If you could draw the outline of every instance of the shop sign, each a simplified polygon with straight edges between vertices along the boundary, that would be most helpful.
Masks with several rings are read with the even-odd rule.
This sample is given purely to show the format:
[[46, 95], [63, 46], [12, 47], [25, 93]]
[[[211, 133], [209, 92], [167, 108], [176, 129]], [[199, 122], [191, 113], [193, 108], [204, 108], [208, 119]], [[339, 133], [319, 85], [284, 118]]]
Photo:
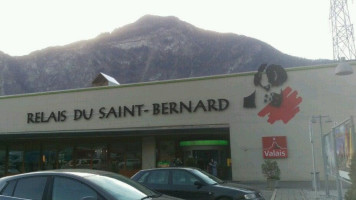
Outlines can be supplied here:
[[266, 159], [285, 158], [289, 157], [288, 156], [287, 141], [286, 136], [275, 136], [271, 137], [262, 137], [263, 153], [263, 158]]
[[177, 101], [153, 103], [149, 105], [141, 104], [123, 105], [109, 106], [104, 106], [95, 108], [81, 109], [74, 109], [70, 112], [66, 110], [62, 110], [49, 112], [33, 112], [27, 113], [27, 124], [34, 124], [56, 122], [64, 122], [68, 120], [78, 121], [81, 120], [90, 120], [96, 118], [102, 120], [115, 118], [116, 119], [124, 118], [129, 117], [140, 117], [144, 115], [155, 115], [153, 116], [165, 115], [190, 114], [198, 112], [221, 112], [227, 110], [229, 106], [229, 100], [221, 98], [217, 99], [210, 99], [194, 101]]

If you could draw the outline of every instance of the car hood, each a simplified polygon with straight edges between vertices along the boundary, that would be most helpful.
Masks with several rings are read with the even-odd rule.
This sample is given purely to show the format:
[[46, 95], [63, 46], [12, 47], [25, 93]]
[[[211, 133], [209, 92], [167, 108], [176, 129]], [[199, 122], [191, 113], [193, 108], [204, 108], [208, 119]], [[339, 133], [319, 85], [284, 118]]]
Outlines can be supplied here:
[[222, 183], [218, 185], [216, 185], [216, 186], [224, 188], [238, 190], [245, 193], [254, 193], [258, 192], [257, 190], [248, 186], [244, 185], [231, 182], [226, 182]]

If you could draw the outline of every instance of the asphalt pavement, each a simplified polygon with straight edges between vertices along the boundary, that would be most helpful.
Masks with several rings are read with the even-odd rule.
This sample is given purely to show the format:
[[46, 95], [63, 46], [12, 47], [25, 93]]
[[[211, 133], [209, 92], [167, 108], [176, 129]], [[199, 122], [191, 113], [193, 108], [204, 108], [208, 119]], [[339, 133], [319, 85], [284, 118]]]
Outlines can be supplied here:
[[[317, 192], [313, 190], [311, 181], [279, 181], [277, 187], [272, 189], [267, 187], [267, 183], [263, 181], [259, 182], [256, 181], [252, 182], [245, 182], [241, 181], [243, 182], [238, 182], [239, 184], [243, 184], [254, 188], [260, 191], [266, 200], [325, 200], [338, 200], [337, 196], [338, 192], [337, 191], [335, 182], [329, 182], [329, 195], [326, 195], [324, 186], [323, 182]], [[344, 197], [345, 192], [346, 192], [349, 185], [343, 184], [343, 192], [342, 196]]]

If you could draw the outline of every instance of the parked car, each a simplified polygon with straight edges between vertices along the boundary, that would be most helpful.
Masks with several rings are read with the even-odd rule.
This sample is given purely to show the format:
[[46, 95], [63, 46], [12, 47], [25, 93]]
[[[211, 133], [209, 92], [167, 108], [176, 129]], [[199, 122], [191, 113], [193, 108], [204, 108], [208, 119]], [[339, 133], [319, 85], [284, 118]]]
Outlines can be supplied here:
[[180, 200], [176, 198], [171, 197], [155, 192], [140, 184], [127, 178], [117, 174], [109, 172], [95, 170], [77, 169], [68, 169], [66, 170], [59, 170], [35, 172], [5, 177], [0, 179], [0, 200], [11, 200], [15, 199], [20, 200], [86, 200], [145, 200]]
[[130, 178], [152, 189], [165, 194], [189, 200], [239, 200], [243, 199], [264, 200], [263, 196], [257, 191], [251, 188], [233, 183], [227, 183], [199, 169], [191, 168], [179, 168], [176, 167], [172, 168], [161, 168], [142, 170]]

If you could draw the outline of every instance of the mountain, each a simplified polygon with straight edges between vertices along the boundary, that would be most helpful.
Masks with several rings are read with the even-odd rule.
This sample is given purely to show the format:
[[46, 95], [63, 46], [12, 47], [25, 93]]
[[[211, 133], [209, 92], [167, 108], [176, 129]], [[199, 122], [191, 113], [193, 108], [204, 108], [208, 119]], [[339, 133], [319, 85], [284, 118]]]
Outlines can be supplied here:
[[212, 75], [254, 71], [263, 63], [278, 64], [284, 67], [291, 67], [325, 63], [327, 60], [309, 60], [284, 54], [266, 43], [246, 36], [227, 33], [219, 33], [200, 29], [175, 17], [163, 17], [147, 15], [133, 23], [117, 29], [110, 33], [104, 33], [91, 40], [81, 41], [64, 46], [50, 47], [46, 49], [33, 52], [29, 55], [13, 57], [0, 52], [0, 87], [2, 95], [7, 95], [90, 87], [91, 83], [99, 72], [105, 73], [117, 79], [121, 84], [153, 81]]

